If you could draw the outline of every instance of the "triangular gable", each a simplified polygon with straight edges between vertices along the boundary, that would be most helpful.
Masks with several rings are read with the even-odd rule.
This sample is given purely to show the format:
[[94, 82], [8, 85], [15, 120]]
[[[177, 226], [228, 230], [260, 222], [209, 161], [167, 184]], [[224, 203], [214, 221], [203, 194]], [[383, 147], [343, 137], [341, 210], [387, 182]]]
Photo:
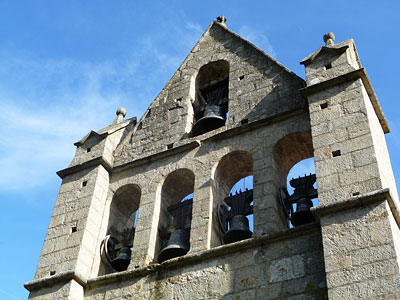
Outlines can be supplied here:
[[99, 134], [95, 131], [92, 130], [80, 140], [77, 142], [73, 144], [78, 147], [84, 144], [90, 137], [94, 137], [97, 138], [102, 139], [108, 135], [108, 133], [106, 132]]
[[136, 124], [137, 120], [137, 117], [133, 117], [126, 120], [124, 120], [120, 123], [112, 124], [99, 130], [98, 132], [92, 130], [87, 134], [80, 140], [75, 143], [73, 144], [78, 147], [84, 144], [90, 137], [96, 137], [100, 139], [102, 139], [108, 135], [113, 133], [118, 130], [131, 124], [131, 123]]
[[327, 53], [334, 55], [339, 55], [345, 52], [349, 47], [350, 46], [347, 45], [337, 48], [328, 47], [324, 46], [320, 47], [317, 51], [309, 55], [300, 62], [300, 64], [302, 64], [306, 65], [310, 63], [317, 58], [320, 54]]
[[[177, 70], [152, 103], [131, 132], [127, 134], [114, 153], [115, 161], [118, 166], [121, 160], [126, 161], [155, 153], [175, 146], [182, 140], [191, 137], [190, 133], [194, 120], [190, 121], [190, 114], [194, 115], [191, 107], [196, 100], [192, 93], [197, 93], [197, 89], [192, 87], [194, 81], [202, 66], [219, 61], [228, 61], [232, 70], [229, 75], [235, 76], [235, 80], [241, 80], [236, 71], [243, 69], [244, 73], [251, 69], [246, 75], [246, 79], [240, 84], [255, 85], [261, 80], [269, 81], [260, 84], [255, 93], [241, 96], [235, 92], [229, 100], [229, 110], [230, 116], [224, 129], [240, 126], [242, 118], [250, 122], [305, 105], [304, 100], [297, 91], [305, 85], [305, 81], [255, 45], [233, 32], [217, 21], [213, 21], [208, 27]], [[237, 85], [233, 78], [229, 78], [230, 84]], [[237, 113], [234, 117], [230, 108], [235, 108]], [[264, 95], [257, 94], [260, 89], [264, 89]], [[230, 93], [234, 90], [230, 88]]]
[[234, 32], [230, 30], [225, 26], [220, 24], [219, 22], [214, 20], [207, 28], [190, 52], [182, 63], [169, 81], [157, 96], [156, 100], [165, 88], [166, 89], [170, 84], [173, 78], [176, 74], [180, 72], [187, 62], [193, 55], [194, 50], [197, 48], [202, 41], [205, 35], [209, 33], [211, 29], [215, 26], [217, 26], [231, 35], [235, 38], [240, 40], [250, 46], [261, 54], [269, 59], [286, 72], [302, 80], [303, 79], [290, 70], [280, 63], [275, 59], [264, 51], [249, 41]]
[[353, 39], [348, 39], [348, 40], [335, 44], [328, 46], [323, 46], [313, 53], [312, 53], [303, 59], [300, 63], [300, 64], [307, 65], [311, 63], [319, 56], [324, 53], [327, 53], [332, 55], [336, 55], [338, 56], [345, 52], [348, 48], [352, 47], [354, 48], [354, 52], [356, 56], [356, 60], [361, 68], [361, 65], [355, 46]]
[[[175, 73], [159, 93], [156, 97], [154, 101], [150, 104], [149, 108], [151, 108], [154, 102], [158, 99], [162, 92], [170, 86], [173, 79], [183, 68], [193, 55], [194, 50], [199, 47], [200, 44], [204, 38], [205, 34], [206, 36], [214, 26], [217, 26], [231, 35], [235, 38], [240, 40], [250, 46], [262, 55], [266, 57], [282, 69], [282, 70], [304, 82], [304, 80], [296, 74], [287, 68], [267, 53], [249, 41], [232, 31], [227, 28], [226, 26], [222, 25], [217, 21], [213, 20], [202, 35], [195, 45], [186, 57]], [[139, 121], [138, 124], [145, 118], [148, 111], [148, 109], [143, 115]]]
[[221, 25], [215, 21], [212, 22], [224, 29], [231, 34], [237, 38], [241, 40], [245, 43], [249, 45], [256, 50], [261, 54], [267, 57], [278, 66], [280, 67], [286, 72], [300, 79], [300, 80], [304, 80], [303, 79], [293, 72], [287, 68], [263, 50], [244, 38], [234, 32], [230, 30], [226, 27]]

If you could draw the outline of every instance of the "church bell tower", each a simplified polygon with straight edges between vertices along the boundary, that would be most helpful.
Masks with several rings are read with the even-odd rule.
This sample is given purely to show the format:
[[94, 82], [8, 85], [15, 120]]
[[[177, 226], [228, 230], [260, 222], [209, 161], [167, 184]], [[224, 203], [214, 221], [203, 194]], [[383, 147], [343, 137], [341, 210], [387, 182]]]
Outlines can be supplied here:
[[[397, 191], [384, 136], [389, 127], [367, 74], [360, 62], [353, 40], [336, 43], [332, 32], [324, 36], [324, 45], [301, 61], [307, 71], [305, 81], [256, 46], [228, 29], [225, 16], [211, 23], [185, 60], [139, 120], [126, 117], [126, 109], [119, 108], [114, 123], [98, 131], [92, 131], [75, 143], [76, 154], [69, 166], [57, 173], [62, 181], [40, 257], [34, 280], [24, 285], [30, 292], [29, 299], [103, 300], [142, 299], [254, 299], [289, 300], [398, 299], [400, 292], [400, 214]], [[302, 174], [297, 178], [287, 178], [294, 165], [308, 158], [314, 158], [315, 174]], [[235, 189], [239, 182], [244, 188]]]

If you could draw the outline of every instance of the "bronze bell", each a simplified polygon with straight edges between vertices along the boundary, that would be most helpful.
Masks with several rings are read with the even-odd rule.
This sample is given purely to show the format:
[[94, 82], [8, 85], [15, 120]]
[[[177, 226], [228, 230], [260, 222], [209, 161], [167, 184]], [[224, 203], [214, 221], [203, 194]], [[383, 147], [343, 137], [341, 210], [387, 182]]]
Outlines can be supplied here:
[[313, 205], [312, 201], [308, 198], [302, 198], [298, 200], [297, 205], [296, 212], [292, 214], [291, 221], [291, 222], [293, 226], [297, 226], [302, 225], [316, 221], [310, 210], [310, 208], [314, 206]]
[[161, 263], [166, 260], [185, 255], [189, 251], [190, 247], [190, 234], [188, 230], [184, 229], [180, 229], [178, 228], [173, 231], [169, 239], [166, 247], [162, 249], [158, 257], [158, 261]]
[[204, 112], [204, 116], [195, 123], [192, 130], [192, 136], [195, 136], [200, 135], [209, 131], [216, 129], [225, 125], [225, 113], [222, 107], [218, 105], [207, 105]]
[[111, 264], [114, 269], [118, 271], [122, 271], [126, 270], [130, 262], [131, 258], [131, 251], [130, 247], [123, 247], [119, 250], [118, 255], [118, 256], [111, 261]]
[[250, 238], [252, 235], [252, 233], [249, 228], [249, 222], [247, 217], [243, 215], [234, 215], [229, 222], [230, 226], [230, 228], [228, 232], [226, 232], [223, 238], [225, 244], [227, 244], [231, 243]]

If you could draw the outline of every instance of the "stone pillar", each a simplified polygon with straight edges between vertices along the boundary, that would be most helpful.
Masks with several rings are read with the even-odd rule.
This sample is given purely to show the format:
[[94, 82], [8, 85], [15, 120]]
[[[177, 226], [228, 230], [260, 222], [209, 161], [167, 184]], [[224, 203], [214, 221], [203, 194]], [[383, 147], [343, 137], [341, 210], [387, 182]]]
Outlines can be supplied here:
[[[94, 259], [100, 253], [96, 245], [108, 188], [108, 171], [100, 165], [82, 170], [64, 177], [49, 226], [38, 265], [33, 286], [35, 281], [49, 282], [48, 288], [37, 290], [31, 293], [30, 299], [77, 299], [83, 299], [83, 288], [78, 280], [68, 281], [64, 284], [70, 285], [70, 287], [65, 286], [58, 288], [53, 292], [53, 280], [55, 285], [59, 285], [58, 279], [65, 282], [64, 276], [71, 273], [72, 277], [77, 276], [82, 280], [89, 279]], [[73, 293], [73, 298], [67, 290]], [[43, 298], [37, 296], [41, 294]]]
[[98, 275], [98, 269], [100, 262], [100, 241], [106, 229], [102, 227], [102, 222], [109, 185], [109, 172], [112, 167], [112, 154], [118, 142], [122, 136], [123, 130], [116, 130], [128, 125], [129, 121], [122, 122], [125, 111], [120, 108], [117, 112], [117, 118], [111, 131], [91, 132], [80, 141], [76, 143], [77, 149], [76, 154], [69, 167], [56, 173], [62, 178], [62, 182], [42, 250], [34, 280], [24, 285], [31, 292], [28, 299], [61, 299], [82, 300], [84, 296], [84, 286], [87, 279]]
[[361, 67], [353, 40], [349, 40], [335, 45], [333, 33], [324, 35], [325, 45], [302, 61], [306, 68], [307, 86], [303, 91], [308, 99], [319, 199], [319, 207], [314, 210], [321, 223], [329, 299], [381, 299], [400, 291], [399, 274], [399, 223], [397, 203], [398, 199], [397, 192], [383, 133], [390, 131], [366, 72]]

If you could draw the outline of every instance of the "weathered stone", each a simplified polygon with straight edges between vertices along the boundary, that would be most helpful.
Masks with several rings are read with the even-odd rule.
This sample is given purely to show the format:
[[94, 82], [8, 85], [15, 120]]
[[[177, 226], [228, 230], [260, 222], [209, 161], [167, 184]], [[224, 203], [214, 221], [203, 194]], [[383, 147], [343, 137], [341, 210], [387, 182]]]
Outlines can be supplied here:
[[[397, 193], [384, 138], [388, 126], [367, 76], [361, 67], [352, 39], [335, 45], [333, 33], [325, 36], [326, 45], [303, 60], [306, 70], [306, 82], [245, 40], [227, 29], [225, 17], [220, 17], [217, 22], [213, 22], [185, 60], [138, 122], [133, 118], [124, 121], [126, 111], [119, 108], [113, 124], [96, 132], [92, 131], [76, 143], [76, 154], [69, 167], [58, 172], [63, 179], [40, 258], [34, 281], [25, 285], [31, 291], [30, 299], [116, 300], [131, 299], [233, 299], [319, 300], [368, 299], [396, 299], [400, 289], [400, 218]], [[281, 186], [286, 185], [288, 172], [297, 162], [314, 156], [319, 207], [311, 209], [317, 222], [291, 229], [278, 195]], [[226, 228], [221, 212], [233, 185], [246, 176], [253, 176], [252, 208], [241, 214], [252, 214], [252, 238], [225, 245], [223, 241]], [[177, 228], [191, 234], [188, 240], [179, 240], [175, 247], [182, 250], [190, 242], [188, 252], [158, 264], [159, 254]], [[205, 106], [216, 105], [223, 111], [212, 120], [226, 119], [218, 128], [204, 128], [194, 137], [191, 129], [205, 116]], [[114, 242], [116, 249], [133, 247], [130, 262], [126, 270], [116, 271], [114, 256], [121, 254], [112, 247]], [[230, 204], [235, 210], [243, 207]], [[187, 198], [194, 198], [188, 202], [180, 202]]]

